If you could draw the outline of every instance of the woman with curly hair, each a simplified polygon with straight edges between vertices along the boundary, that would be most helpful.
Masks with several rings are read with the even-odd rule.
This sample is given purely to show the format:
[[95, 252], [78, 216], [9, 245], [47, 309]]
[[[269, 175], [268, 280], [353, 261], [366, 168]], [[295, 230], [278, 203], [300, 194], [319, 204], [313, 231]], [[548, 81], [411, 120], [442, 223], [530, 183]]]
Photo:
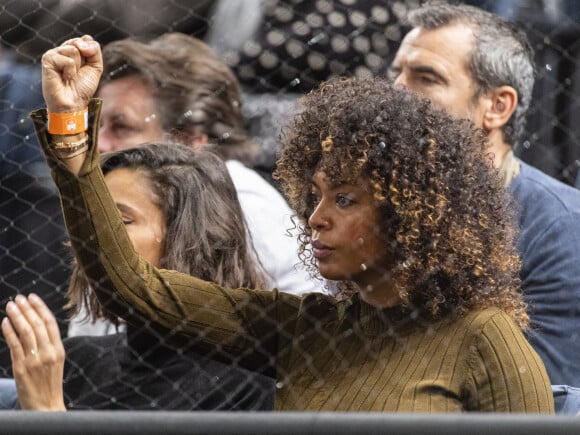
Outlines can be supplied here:
[[[246, 367], [259, 370], [274, 362], [277, 381], [276, 402], [277, 410], [444, 412], [475, 411], [553, 413], [551, 386], [542, 363], [522, 334], [528, 320], [518, 288], [518, 261], [513, 245], [514, 232], [502, 188], [482, 151], [486, 141], [465, 122], [454, 120], [403, 90], [395, 89], [380, 79], [338, 81], [325, 84], [302, 100], [302, 109], [285, 134], [278, 164], [278, 176], [300, 220], [303, 261], [343, 290], [340, 300], [319, 293], [297, 297], [283, 292], [225, 288], [192, 276], [149, 266], [134, 253], [111, 202], [99, 168], [96, 148], [98, 116], [89, 121], [88, 131], [69, 137], [46, 133], [47, 113], [43, 109], [33, 114], [39, 136], [63, 198], [63, 206], [77, 257], [100, 299], [114, 301], [107, 308], [131, 322], [143, 315], [174, 333], [198, 337], [200, 349], [216, 351]], [[43, 59], [44, 92], [49, 114], [79, 111], [87, 106], [96, 86], [101, 65], [99, 45], [86, 36], [48, 52]], [[26, 319], [36, 310], [22, 297], [12, 323], [16, 330], [28, 331]], [[22, 351], [40, 359], [44, 352], [36, 346], [35, 334], [23, 334]]]

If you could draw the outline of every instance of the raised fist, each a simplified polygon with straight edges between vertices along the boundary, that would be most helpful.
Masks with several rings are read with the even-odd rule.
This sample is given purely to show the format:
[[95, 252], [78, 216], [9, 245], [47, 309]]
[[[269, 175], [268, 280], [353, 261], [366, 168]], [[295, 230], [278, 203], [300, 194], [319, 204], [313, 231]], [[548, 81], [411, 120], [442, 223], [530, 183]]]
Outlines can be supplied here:
[[96, 92], [103, 69], [102, 55], [100, 45], [89, 34], [82, 37], [70, 39], [58, 47], [47, 51], [42, 58], [42, 84], [44, 98], [49, 112], [56, 113], [66, 113], [81, 110], [87, 107], [90, 99]]

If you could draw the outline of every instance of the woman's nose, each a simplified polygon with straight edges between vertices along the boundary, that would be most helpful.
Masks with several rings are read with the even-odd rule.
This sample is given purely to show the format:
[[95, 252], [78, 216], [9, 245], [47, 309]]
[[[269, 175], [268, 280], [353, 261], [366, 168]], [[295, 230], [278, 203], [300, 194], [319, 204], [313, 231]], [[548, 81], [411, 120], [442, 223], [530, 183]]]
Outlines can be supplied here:
[[321, 201], [314, 210], [310, 216], [308, 220], [309, 226], [313, 229], [320, 230], [329, 226], [329, 220], [327, 215], [327, 211], [322, 201]]

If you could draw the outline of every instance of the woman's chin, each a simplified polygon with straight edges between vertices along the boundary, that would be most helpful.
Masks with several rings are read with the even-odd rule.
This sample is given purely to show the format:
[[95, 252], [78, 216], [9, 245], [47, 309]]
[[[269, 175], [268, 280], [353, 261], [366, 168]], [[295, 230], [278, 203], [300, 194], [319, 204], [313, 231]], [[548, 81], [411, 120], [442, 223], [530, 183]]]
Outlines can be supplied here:
[[322, 277], [328, 280], [333, 281], [346, 281], [352, 279], [352, 275], [346, 274], [341, 270], [337, 270], [337, 268], [327, 266], [319, 264], [319, 272]]

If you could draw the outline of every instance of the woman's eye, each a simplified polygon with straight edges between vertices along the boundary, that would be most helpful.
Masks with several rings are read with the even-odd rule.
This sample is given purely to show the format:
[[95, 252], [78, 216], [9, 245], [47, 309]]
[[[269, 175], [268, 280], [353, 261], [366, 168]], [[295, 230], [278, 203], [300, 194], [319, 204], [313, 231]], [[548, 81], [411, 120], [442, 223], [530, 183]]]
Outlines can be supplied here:
[[316, 193], [312, 192], [310, 194], [310, 203], [315, 207], [320, 202], [320, 198]]
[[336, 204], [340, 207], [345, 207], [350, 205], [354, 202], [353, 198], [349, 195], [339, 194], [336, 198]]

